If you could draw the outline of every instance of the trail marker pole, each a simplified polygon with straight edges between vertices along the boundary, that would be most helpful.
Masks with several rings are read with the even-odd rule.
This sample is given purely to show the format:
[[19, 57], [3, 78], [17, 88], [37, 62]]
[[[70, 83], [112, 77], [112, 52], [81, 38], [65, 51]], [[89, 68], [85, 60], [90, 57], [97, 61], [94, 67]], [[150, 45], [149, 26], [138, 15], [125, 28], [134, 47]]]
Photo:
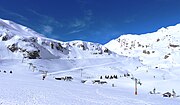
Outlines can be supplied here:
[[137, 79], [135, 79], [135, 95], [137, 95]]

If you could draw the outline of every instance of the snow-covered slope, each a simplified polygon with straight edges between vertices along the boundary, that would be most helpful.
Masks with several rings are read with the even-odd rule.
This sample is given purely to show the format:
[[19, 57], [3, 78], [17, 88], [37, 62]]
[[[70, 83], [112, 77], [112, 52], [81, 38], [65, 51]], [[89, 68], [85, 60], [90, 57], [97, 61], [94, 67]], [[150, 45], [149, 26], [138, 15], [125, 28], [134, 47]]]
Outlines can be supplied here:
[[155, 68], [170, 68], [173, 66], [179, 66], [180, 64], [179, 60], [180, 58], [180, 24], [175, 25], [177, 26], [171, 26], [166, 28], [162, 28], [157, 31], [157, 32], [139, 35], [133, 35], [129, 34], [127, 35], [123, 35], [116, 39], [111, 41], [105, 45], [106, 47], [115, 52], [121, 55], [123, 55], [131, 57], [139, 57], [141, 61], [143, 64], [152, 66]]
[[[146, 90], [151, 90], [152, 88], [156, 88], [160, 92], [164, 91], [169, 91], [173, 89], [178, 90], [180, 89], [178, 85], [179, 84], [180, 64], [179, 60], [180, 58], [180, 24], [177, 24], [177, 25], [159, 29], [157, 32], [150, 33], [139, 35], [133, 35], [131, 34], [123, 35], [118, 38], [111, 41], [105, 45], [108, 48], [112, 51], [113, 51], [119, 54], [119, 55], [123, 55], [129, 57], [138, 57], [143, 65], [144, 66], [139, 66], [136, 70], [131, 73], [142, 80], [144, 85], [141, 87]], [[178, 93], [179, 95], [179, 90]]]

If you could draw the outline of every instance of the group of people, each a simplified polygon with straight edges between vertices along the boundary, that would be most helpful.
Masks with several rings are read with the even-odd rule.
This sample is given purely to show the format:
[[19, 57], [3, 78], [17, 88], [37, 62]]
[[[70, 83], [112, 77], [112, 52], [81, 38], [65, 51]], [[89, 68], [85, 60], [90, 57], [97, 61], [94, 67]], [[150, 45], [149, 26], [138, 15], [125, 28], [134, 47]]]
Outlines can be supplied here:
[[[6, 73], [5, 69], [3, 72], [2, 70], [2, 72]], [[10, 71], [8, 72], [12, 74], [12, 71]], [[1, 69], [0, 71], [1, 72]]]
[[[172, 93], [168, 92], [164, 93], [163, 96], [164, 97], [171, 97], [171, 95], [174, 99], [176, 97], [176, 93], [174, 89], [172, 89]], [[150, 91], [150, 94], [158, 94], [160, 92], [156, 92], [156, 88], [153, 88], [153, 91]]]

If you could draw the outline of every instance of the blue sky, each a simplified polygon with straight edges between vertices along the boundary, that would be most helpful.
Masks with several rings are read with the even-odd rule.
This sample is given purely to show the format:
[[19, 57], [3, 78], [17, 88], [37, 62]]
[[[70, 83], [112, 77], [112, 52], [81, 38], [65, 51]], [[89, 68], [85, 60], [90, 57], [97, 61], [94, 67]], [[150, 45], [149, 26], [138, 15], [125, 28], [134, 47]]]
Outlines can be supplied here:
[[113, 39], [118, 37], [123, 34], [133, 33], [134, 34], [140, 34], [149, 32], [153, 32], [162, 27], [166, 27], [170, 25], [174, 25], [180, 23], [180, 0], [0, 0], [0, 18], [12, 20], [13, 21], [31, 28], [34, 30], [47, 36], [47, 37], [63, 41], [80, 40], [95, 42], [103, 44]]

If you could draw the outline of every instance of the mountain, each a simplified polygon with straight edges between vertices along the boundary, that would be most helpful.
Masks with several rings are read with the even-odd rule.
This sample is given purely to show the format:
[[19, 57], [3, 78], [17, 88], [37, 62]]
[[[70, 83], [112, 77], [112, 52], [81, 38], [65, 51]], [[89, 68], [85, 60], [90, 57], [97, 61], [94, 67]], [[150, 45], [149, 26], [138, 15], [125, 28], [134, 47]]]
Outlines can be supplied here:
[[[28, 28], [21, 25], [15, 23], [11, 21], [5, 20], [0, 19], [0, 31], [1, 49], [6, 49], [1, 53], [3, 58], [7, 58], [10, 57], [9, 55], [11, 55], [17, 59], [17, 58], [21, 58], [23, 57], [31, 59], [50, 59], [67, 58], [71, 59], [72, 58], [84, 58], [103, 57], [114, 56], [118, 56], [118, 55], [112, 52], [100, 44], [82, 41], [63, 42], [51, 39], [44, 37], [44, 35], [38, 33]], [[8, 52], [9, 54], [8, 56], [7, 54]]]
[[[136, 66], [135, 67], [131, 67], [125, 66], [126, 64], [131, 62], [134, 66], [139, 63], [133, 64], [134, 61], [138, 61], [139, 62], [138, 58], [133, 58], [121, 56], [111, 51], [107, 48], [100, 44], [96, 43], [81, 41], [79, 40], [67, 42], [58, 41], [53, 39], [47, 38], [43, 35], [36, 32], [24, 26], [15, 23], [11, 21], [7, 20], [0, 19], [0, 58], [3, 59], [12, 59], [10, 60], [16, 59], [26, 63], [36, 65], [37, 70], [40, 71], [44, 70], [52, 73], [55, 74], [62, 71], [71, 69], [76, 70], [80, 68], [91, 67], [99, 65], [108, 65], [112, 63], [116, 63], [122, 65], [124, 65], [124, 67], [120, 67], [126, 69], [120, 71], [129, 72], [132, 68], [136, 68]], [[122, 61], [119, 61], [120, 58]], [[128, 61], [126, 62], [122, 62], [124, 61]], [[52, 68], [54, 69], [49, 69]]]
[[179, 66], [180, 62], [179, 63], [180, 56], [179, 51], [180, 53], [180, 24], [177, 24], [177, 25], [159, 29], [157, 32], [150, 33], [139, 35], [135, 35], [131, 34], [123, 35], [116, 39], [112, 40], [108, 43], [105, 46], [111, 50], [119, 54], [120, 55], [122, 55], [130, 57], [139, 57], [142, 64], [150, 66], [153, 68], [169, 68], [169, 69], [173, 67]]

